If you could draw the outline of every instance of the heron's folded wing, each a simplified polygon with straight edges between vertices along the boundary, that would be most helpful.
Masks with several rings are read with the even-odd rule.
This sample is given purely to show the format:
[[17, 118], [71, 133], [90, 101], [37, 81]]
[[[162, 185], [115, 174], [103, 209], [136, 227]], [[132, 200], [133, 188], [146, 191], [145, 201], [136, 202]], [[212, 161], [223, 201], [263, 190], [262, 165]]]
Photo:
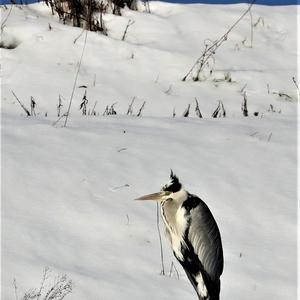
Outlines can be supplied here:
[[189, 207], [186, 207], [187, 211], [190, 215], [190, 225], [187, 233], [187, 237], [191, 245], [193, 246], [195, 253], [198, 257], [204, 269], [212, 280], [219, 278], [222, 273], [223, 269], [223, 254], [221, 238], [219, 230], [215, 220], [212, 214], [206, 204], [202, 200], [192, 194], [193, 200], [194, 204]]

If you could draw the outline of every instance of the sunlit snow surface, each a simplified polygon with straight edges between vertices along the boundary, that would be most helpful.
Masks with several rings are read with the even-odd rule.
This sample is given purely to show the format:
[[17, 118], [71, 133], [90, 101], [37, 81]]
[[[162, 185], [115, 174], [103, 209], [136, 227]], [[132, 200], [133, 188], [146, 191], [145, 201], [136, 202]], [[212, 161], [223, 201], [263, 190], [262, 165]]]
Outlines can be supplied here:
[[[296, 299], [297, 279], [297, 91], [291, 77], [296, 76], [297, 49], [296, 44], [296, 7], [253, 7], [253, 20], [264, 19], [254, 29], [253, 48], [249, 48], [250, 38], [250, 17], [246, 17], [230, 35], [228, 41], [216, 52], [215, 71], [205, 82], [180, 81], [203, 50], [203, 40], [219, 38], [246, 9], [246, 5], [215, 6], [205, 5], [179, 5], [156, 2], [150, 4], [152, 14], [125, 10], [122, 17], [107, 15], [108, 37], [89, 32], [77, 86], [87, 85], [88, 109], [95, 108], [99, 116], [82, 116], [78, 109], [85, 89], [76, 88], [68, 127], [62, 128], [63, 121], [54, 126], [59, 93], [63, 98], [63, 112], [67, 107], [84, 41], [84, 35], [74, 44], [82, 29], [61, 25], [44, 4], [13, 9], [4, 29], [5, 39], [19, 41], [15, 49], [1, 51], [2, 92], [2, 299], [15, 299], [13, 279], [17, 279], [20, 298], [27, 289], [39, 287], [43, 268], [48, 265], [54, 272], [65, 273], [74, 281], [74, 291], [67, 299], [86, 300], [134, 299], [193, 300], [196, 296], [181, 267], [176, 263], [179, 275], [168, 276], [173, 257], [167, 242], [163, 239], [166, 276], [160, 276], [161, 266], [155, 203], [140, 203], [133, 200], [144, 194], [158, 191], [167, 180], [171, 167], [189, 191], [200, 196], [210, 207], [218, 223], [223, 241], [225, 265], [222, 281], [221, 300]], [[11, 89], [28, 108], [31, 96], [35, 97], [37, 117], [28, 118], [12, 94]], [[240, 91], [247, 84], [249, 118], [244, 118], [241, 112], [242, 96]], [[134, 115], [145, 100], [142, 117], [126, 116], [128, 106], [135, 95]], [[211, 119], [219, 100], [223, 101], [227, 118]], [[115, 102], [116, 116], [102, 116], [106, 106]], [[129, 18], [136, 23], [129, 28], [125, 42], [120, 41]], [[196, 118], [194, 111], [196, 96], [204, 119]], [[218, 82], [229, 71], [233, 82]], [[180, 117], [190, 103], [191, 113], [189, 118]], [[285, 93], [292, 98], [279, 97], [277, 93]], [[9, 12], [2, 9], [2, 18]], [[171, 118], [175, 107], [176, 117]]]

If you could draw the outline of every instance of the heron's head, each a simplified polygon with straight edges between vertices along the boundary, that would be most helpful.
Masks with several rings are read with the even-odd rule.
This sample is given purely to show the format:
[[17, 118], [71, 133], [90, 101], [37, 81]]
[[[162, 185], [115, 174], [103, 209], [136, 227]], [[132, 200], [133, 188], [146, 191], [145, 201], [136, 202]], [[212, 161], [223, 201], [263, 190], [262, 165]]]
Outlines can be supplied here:
[[186, 193], [183, 189], [182, 185], [179, 181], [178, 177], [174, 174], [172, 170], [171, 171], [170, 178], [169, 182], [162, 187], [160, 192], [146, 195], [138, 198], [135, 200], [154, 200], [156, 201], [163, 202], [168, 199], [177, 199], [181, 198], [182, 192]]

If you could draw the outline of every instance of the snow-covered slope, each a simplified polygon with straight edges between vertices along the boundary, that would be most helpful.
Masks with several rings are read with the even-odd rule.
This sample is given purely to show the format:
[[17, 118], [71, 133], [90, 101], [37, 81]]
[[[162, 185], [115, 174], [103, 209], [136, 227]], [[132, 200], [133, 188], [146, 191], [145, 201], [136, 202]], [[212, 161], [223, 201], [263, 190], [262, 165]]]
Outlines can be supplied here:
[[[59, 94], [63, 96], [63, 111], [66, 111], [84, 41], [84, 34], [73, 44], [82, 30], [59, 24], [45, 5], [39, 4], [13, 9], [4, 29], [3, 40], [16, 39], [20, 44], [14, 49], [1, 51], [2, 91], [2, 299], [16, 299], [12, 279], [17, 279], [19, 298], [27, 290], [40, 284], [42, 269], [47, 265], [57, 272], [66, 273], [74, 282], [74, 292], [66, 298], [79, 300], [118, 299], [195, 299], [195, 294], [183, 271], [173, 257], [167, 242], [163, 240], [165, 268], [168, 274], [172, 261], [176, 264], [180, 276], [160, 276], [161, 266], [155, 203], [140, 203], [132, 200], [141, 195], [157, 191], [168, 179], [171, 167], [189, 191], [200, 196], [210, 207], [219, 225], [223, 240], [225, 265], [222, 281], [221, 299], [296, 299], [297, 281], [297, 91], [291, 77], [296, 76], [296, 7], [274, 7], [254, 6], [253, 20], [264, 19], [255, 27], [253, 48], [245, 47], [242, 41], [249, 45], [250, 31], [249, 17], [245, 18], [231, 34], [228, 40], [218, 51], [215, 58], [215, 71], [208, 80], [201, 82], [180, 81], [203, 49], [203, 40], [219, 38], [248, 6], [244, 5], [217, 6], [205, 5], [179, 5], [156, 2], [151, 4], [151, 14], [125, 10], [122, 17], [106, 16], [109, 37], [89, 32], [77, 84], [87, 86], [88, 109], [92, 109], [97, 100], [96, 116], [82, 116], [78, 109], [85, 89], [76, 87], [68, 128], [61, 128], [62, 121], [54, 125]], [[11, 89], [28, 108], [31, 95], [36, 101], [36, 117], [27, 117], [12, 94]], [[132, 97], [136, 97], [133, 114], [146, 101], [141, 118], [125, 115]], [[247, 83], [249, 117], [243, 117], [241, 110], [243, 97], [240, 92]], [[228, 117], [214, 119], [210, 117], [218, 103], [222, 99]], [[117, 116], [101, 116], [106, 106], [115, 102]], [[195, 118], [194, 97], [198, 99], [203, 119]], [[125, 41], [120, 41], [129, 18], [136, 23], [130, 27]], [[190, 118], [180, 117], [188, 104], [192, 104]], [[233, 82], [218, 81], [229, 71]], [[279, 92], [289, 95], [292, 99], [278, 96]], [[2, 9], [2, 17], [9, 12]], [[171, 118], [175, 107], [176, 117]]]

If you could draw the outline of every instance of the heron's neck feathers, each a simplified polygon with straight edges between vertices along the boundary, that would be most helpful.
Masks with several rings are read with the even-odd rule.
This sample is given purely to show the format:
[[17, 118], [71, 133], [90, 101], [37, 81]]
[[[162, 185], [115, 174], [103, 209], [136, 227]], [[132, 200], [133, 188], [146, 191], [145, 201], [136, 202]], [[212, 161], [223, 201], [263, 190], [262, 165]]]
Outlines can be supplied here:
[[183, 188], [182, 188], [177, 192], [173, 193], [172, 196], [173, 201], [174, 201], [179, 205], [183, 203], [188, 197], [188, 192]]

